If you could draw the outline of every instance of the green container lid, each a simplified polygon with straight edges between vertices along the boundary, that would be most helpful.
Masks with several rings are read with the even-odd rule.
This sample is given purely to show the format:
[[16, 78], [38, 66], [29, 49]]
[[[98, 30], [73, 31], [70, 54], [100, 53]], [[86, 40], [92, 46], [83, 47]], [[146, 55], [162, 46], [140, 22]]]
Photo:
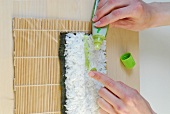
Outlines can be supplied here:
[[128, 53], [123, 54], [120, 58], [120, 59], [124, 65], [127, 69], [131, 69], [134, 68], [134, 67], [136, 64], [133, 57], [132, 58], [132, 54], [128, 52]]

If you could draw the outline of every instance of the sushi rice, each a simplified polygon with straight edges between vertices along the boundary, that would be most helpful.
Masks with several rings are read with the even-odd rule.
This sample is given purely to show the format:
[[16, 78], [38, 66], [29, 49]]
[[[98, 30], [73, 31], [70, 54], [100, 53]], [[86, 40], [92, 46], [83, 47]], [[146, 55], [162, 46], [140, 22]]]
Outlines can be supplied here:
[[[66, 63], [65, 62], [66, 71], [66, 75], [65, 73], [66, 78], [65, 82], [66, 88], [66, 97], [67, 97], [65, 106], [67, 110], [66, 113], [69, 114], [98, 114], [98, 110], [99, 106], [97, 104], [97, 99], [99, 98], [98, 94], [98, 90], [103, 86], [102, 84], [89, 77], [88, 74], [89, 70], [86, 68], [85, 61], [84, 40], [85, 33], [68, 33], [66, 36], [65, 53], [65, 57]], [[95, 68], [100, 72], [105, 74], [106, 72], [106, 41], [104, 41], [102, 45], [100, 50], [96, 51], [94, 48], [93, 39], [91, 35], [87, 35], [88, 39], [87, 44], [88, 42], [89, 50], [88, 48], [89, 54], [89, 58], [90, 68]]]

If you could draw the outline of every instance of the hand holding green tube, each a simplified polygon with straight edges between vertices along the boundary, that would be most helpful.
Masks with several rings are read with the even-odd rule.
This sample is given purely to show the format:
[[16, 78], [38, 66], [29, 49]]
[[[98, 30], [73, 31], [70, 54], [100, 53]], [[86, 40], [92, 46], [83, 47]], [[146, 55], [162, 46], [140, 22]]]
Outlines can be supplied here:
[[[94, 44], [95, 50], [99, 50], [101, 48], [101, 44], [102, 45], [104, 40], [105, 40], [108, 29], [108, 26], [102, 27], [103, 28], [98, 28], [94, 26], [94, 22], [92, 25], [92, 31], [94, 42]], [[94, 17], [98, 6], [98, 4], [100, 0], [96, 0], [95, 3], [93, 11], [92, 18]]]

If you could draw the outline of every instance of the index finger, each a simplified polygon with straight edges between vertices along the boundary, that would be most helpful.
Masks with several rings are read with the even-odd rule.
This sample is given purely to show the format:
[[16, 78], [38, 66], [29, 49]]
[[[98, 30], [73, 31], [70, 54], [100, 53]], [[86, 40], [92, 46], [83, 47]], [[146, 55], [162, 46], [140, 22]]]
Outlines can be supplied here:
[[122, 85], [108, 77], [108, 76], [105, 75], [95, 71], [91, 71], [90, 73], [89, 71], [89, 76], [96, 80], [100, 82], [113, 93], [120, 98], [122, 98], [122, 100], [125, 96], [126, 88], [122, 86]]

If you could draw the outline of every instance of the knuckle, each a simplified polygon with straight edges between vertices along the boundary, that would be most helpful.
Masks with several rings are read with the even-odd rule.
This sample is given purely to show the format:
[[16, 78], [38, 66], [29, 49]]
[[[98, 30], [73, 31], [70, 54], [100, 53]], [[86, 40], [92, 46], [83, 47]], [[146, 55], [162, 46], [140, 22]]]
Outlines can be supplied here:
[[117, 83], [123, 86], [125, 86], [125, 84], [123, 82], [119, 81], [117, 81]]
[[107, 85], [109, 87], [115, 87], [115, 83], [112, 83], [114, 82], [110, 79], [108, 79], [105, 81], [105, 85]]
[[139, 91], [135, 89], [133, 89], [134, 94], [138, 95], [139, 93]]
[[135, 107], [136, 107], [136, 103], [137, 105], [139, 101], [139, 99], [137, 99], [137, 97], [132, 95], [128, 97], [127, 96], [125, 103], [130, 106]]
[[102, 76], [101, 78], [101, 75], [97, 75], [99, 74], [95, 75], [95, 79], [97, 80], [101, 80]]
[[116, 0], [108, 0], [108, 4], [112, 4], [116, 2]]
[[120, 16], [122, 13], [122, 11], [120, 10], [115, 10], [111, 12], [111, 16], [114, 17]]
[[137, 94], [133, 91], [129, 94], [127, 95], [125, 95], [125, 99], [126, 103], [130, 104], [134, 104], [137, 100], [138, 102], [138, 96], [137, 98], [138, 94]]
[[99, 5], [98, 3], [98, 8], [101, 8], [103, 5], [104, 7], [104, 5], [106, 1], [104, 0], [100, 0]]
[[97, 17], [100, 18], [104, 11], [100, 9], [99, 9], [96, 14]]
[[100, 19], [101, 24], [102, 23], [105, 23], [109, 21], [110, 20], [108, 16], [106, 16]]
[[122, 114], [126, 114], [127, 112], [126, 108], [125, 107], [125, 106], [118, 105], [115, 107], [118, 112]]
[[142, 2], [138, 1], [135, 6], [135, 10], [133, 11], [142, 12], [144, 11], [144, 7]]
[[130, 103], [134, 101], [131, 99], [133, 99], [132, 95], [125, 95], [125, 98], [124, 98], [126, 102], [126, 103]]
[[98, 98], [97, 101], [98, 104], [101, 104], [102, 100], [102, 98]]
[[129, 88], [128, 87], [127, 85], [120, 81], [117, 81], [117, 84], [119, 84], [119, 86], [125, 89]]
[[106, 88], [101, 88], [100, 90], [99, 88], [98, 94], [101, 95], [104, 93], [105, 89]]

